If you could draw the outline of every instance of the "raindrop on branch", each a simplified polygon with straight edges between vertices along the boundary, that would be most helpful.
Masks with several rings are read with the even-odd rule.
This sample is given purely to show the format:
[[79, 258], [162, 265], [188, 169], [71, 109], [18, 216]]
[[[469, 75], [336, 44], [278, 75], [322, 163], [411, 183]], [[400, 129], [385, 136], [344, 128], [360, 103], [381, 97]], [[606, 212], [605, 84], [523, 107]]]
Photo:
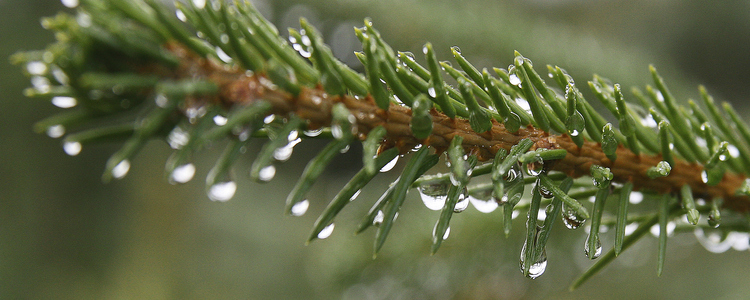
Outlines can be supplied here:
[[291, 211], [292, 216], [298, 217], [304, 215], [308, 209], [309, 207], [309, 200], [306, 199], [297, 203], [292, 206]]
[[236, 191], [237, 187], [236, 183], [233, 181], [229, 181], [227, 182], [223, 182], [217, 183], [210, 187], [208, 193], [209, 198], [213, 201], [225, 202], [231, 199], [234, 195]]

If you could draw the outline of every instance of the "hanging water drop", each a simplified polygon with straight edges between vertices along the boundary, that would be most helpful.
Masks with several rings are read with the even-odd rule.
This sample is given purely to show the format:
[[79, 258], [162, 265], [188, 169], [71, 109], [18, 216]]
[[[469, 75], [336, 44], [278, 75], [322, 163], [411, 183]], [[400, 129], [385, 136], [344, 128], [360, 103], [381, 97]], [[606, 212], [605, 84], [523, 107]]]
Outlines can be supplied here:
[[71, 108], [76, 106], [77, 105], [77, 101], [75, 98], [66, 96], [56, 96], [51, 99], [51, 103], [57, 107], [62, 108]]
[[331, 132], [334, 138], [338, 140], [344, 137], [344, 133], [341, 126], [338, 124], [334, 124], [331, 128]]
[[316, 137], [322, 133], [323, 129], [321, 127], [320, 129], [312, 130], [308, 130], [304, 131], [305, 136], [310, 137]]
[[26, 68], [28, 73], [32, 75], [42, 75], [46, 73], [48, 69], [46, 64], [40, 61], [34, 61], [27, 63]]
[[190, 137], [188, 132], [180, 127], [178, 126], [171, 131], [167, 137], [167, 141], [172, 149], [180, 149], [188, 143]]
[[521, 84], [521, 81], [519, 77], [515, 74], [510, 74], [509, 77], [509, 83], [517, 86]]
[[579, 217], [574, 210], [568, 207], [563, 203], [561, 208], [561, 212], [564, 225], [569, 229], [574, 230], [578, 228], [583, 224], [585, 220]]
[[505, 181], [510, 183], [515, 181], [520, 177], [518, 172], [519, 172], [516, 165], [512, 166], [505, 175], [504, 178]]
[[293, 152], [293, 148], [295, 145], [290, 143], [283, 147], [278, 148], [274, 150], [273, 157], [278, 161], [284, 161], [288, 160], [291, 156]]
[[217, 115], [213, 117], [213, 119], [214, 123], [218, 126], [223, 126], [227, 124], [228, 120], [227, 118], [221, 115]]
[[69, 8], [74, 8], [78, 6], [79, 4], [79, 0], [63, 0], [61, 1], [63, 5]]
[[209, 188], [208, 195], [212, 201], [216, 201], [225, 202], [231, 199], [234, 195], [236, 191], [237, 187], [236, 183], [233, 181], [229, 181], [227, 182], [223, 182], [217, 183], [213, 185]]
[[704, 183], [708, 183], [709, 178], [708, 177], [707, 171], [705, 170], [704, 169], [701, 173], [701, 181]]
[[361, 191], [361, 189], [357, 190], [350, 198], [349, 201], [353, 201], [354, 200], [360, 195]]
[[398, 156], [396, 156], [396, 157], [380, 169], [380, 172], [387, 172], [394, 168], [394, 167], [398, 161]]
[[331, 223], [331, 224], [327, 226], [317, 234], [318, 239], [325, 239], [329, 237], [332, 233], [334, 229], [334, 223]]
[[539, 160], [534, 162], [523, 164], [523, 168], [526, 174], [530, 176], [536, 176], [540, 175], [543, 171], [544, 165], [543, 166], [543, 161]]
[[418, 189], [422, 200], [424, 204], [428, 209], [436, 211], [442, 209], [447, 199], [448, 192], [450, 185], [446, 183], [436, 183], [434, 184], [427, 184], [419, 186]]
[[258, 174], [258, 177], [261, 181], [266, 182], [272, 180], [275, 175], [276, 171], [275, 165], [274, 167], [272, 164], [261, 169]]
[[62, 125], [57, 124], [59, 125], [53, 125], [48, 127], [46, 131], [46, 133], [49, 137], [54, 138], [58, 138], [64, 135], [65, 133], [65, 127]]
[[458, 197], [458, 201], [454, 207], [454, 213], [460, 213], [464, 211], [468, 207], [469, 203], [470, 202], [468, 197], [467, 196], [466, 188], [465, 187], [463, 191]]
[[185, 22], [187, 21], [187, 18], [183, 11], [182, 11], [178, 9], [176, 11], [176, 16], [180, 21]]
[[602, 247], [600, 239], [597, 239], [593, 255], [594, 256], [590, 256], [590, 253], [591, 249], [589, 249], [589, 239], [592, 238], [590, 234], [584, 244], [584, 253], [587, 257], [591, 257], [591, 259], [595, 259], [599, 257], [601, 255], [602, 251]]
[[192, 1], [196, 8], [201, 9], [205, 8], [206, 0], [192, 0]]
[[715, 212], [713, 211], [711, 211], [708, 216], [707, 221], [710, 227], [717, 228], [720, 226], [720, 217], [717, 217]]
[[492, 212], [497, 209], [499, 205], [497, 201], [492, 198], [492, 194], [493, 190], [491, 189], [487, 189], [482, 191], [471, 194], [468, 198], [471, 204], [479, 211], [483, 213], [488, 213]]
[[305, 200], [299, 202], [293, 205], [290, 211], [292, 216], [299, 217], [299, 216], [303, 216], [305, 214], [309, 207], [309, 200], [305, 199]]
[[378, 210], [378, 211], [374, 219], [373, 220], [373, 225], [377, 227], [379, 227], [382, 223], [384, 219], [384, 214], [382, 210]]
[[[535, 279], [542, 275], [546, 271], [547, 261], [546, 249], [543, 249], [539, 256], [535, 261], [530, 267], [527, 275], [526, 276], [531, 279]], [[524, 272], [524, 264], [525, 256], [524, 258], [525, 249], [526, 245], [524, 244], [521, 252], [520, 261], [520, 269], [523, 274]]]
[[177, 167], [173, 171], [170, 177], [170, 181], [173, 183], [185, 183], [189, 181], [194, 177], [196, 170], [195, 166], [191, 162]]
[[120, 179], [127, 175], [127, 172], [128, 174], [130, 168], [130, 164], [129, 160], [125, 159], [127, 160], [123, 160], [114, 167], [111, 172], [113, 177], [116, 179]]
[[429, 87], [428, 90], [428, 95], [433, 98], [436, 98], [437, 96], [436, 91], [434, 87]]
[[81, 152], [82, 148], [82, 144], [76, 141], [68, 141], [63, 144], [63, 149], [66, 154], [70, 156], [75, 156], [77, 155]]
[[[438, 224], [441, 222], [436, 222], [436, 223], [433, 227], [432, 235], [433, 237], [433, 241], [435, 241], [437, 240], [436, 236], [437, 234], [437, 230]], [[449, 237], [450, 233], [450, 227], [451, 226], [447, 227], [442, 237], [442, 240], [446, 240]]]

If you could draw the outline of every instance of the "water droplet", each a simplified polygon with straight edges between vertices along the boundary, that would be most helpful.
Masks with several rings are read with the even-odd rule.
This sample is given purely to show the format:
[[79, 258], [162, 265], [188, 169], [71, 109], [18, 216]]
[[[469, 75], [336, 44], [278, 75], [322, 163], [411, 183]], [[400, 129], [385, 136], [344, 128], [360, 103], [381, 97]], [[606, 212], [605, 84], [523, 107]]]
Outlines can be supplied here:
[[332, 125], [331, 130], [332, 134], [335, 139], [342, 139], [344, 134], [341, 126], [337, 124], [333, 124], [335, 125]]
[[[597, 258], [601, 255], [602, 251], [602, 247], [600, 239], [597, 239], [596, 242], [595, 250], [593, 254], [592, 259], [596, 259]], [[584, 253], [588, 258], [590, 253], [589, 244], [589, 240], [591, 237], [591, 235], [589, 235], [584, 244]]]
[[38, 76], [33, 76], [30, 80], [30, 81], [32, 85], [39, 93], [44, 94], [48, 93], [51, 89], [50, 85], [50, 81], [46, 77]]
[[397, 163], [398, 161], [398, 156], [396, 156], [396, 157], [380, 169], [380, 172], [387, 172], [393, 169]]
[[346, 146], [339, 151], [339, 152], [343, 154], [343, 153], [347, 153], [349, 150], [350, 149], [350, 145], [346, 145]]
[[490, 213], [497, 209], [499, 205], [497, 202], [492, 199], [488, 200], [481, 200], [470, 196], [469, 199], [472, 204], [479, 212], [486, 213]]
[[111, 172], [113, 177], [116, 179], [120, 179], [127, 175], [127, 172], [128, 174], [130, 168], [130, 164], [129, 160], [125, 159], [127, 160], [123, 160], [114, 167]]
[[579, 131], [574, 129], [574, 130], [570, 132], [570, 136], [575, 137], [579, 135], [580, 133]]
[[515, 219], [520, 215], [520, 211], [516, 210], [515, 209], [512, 213], [511, 219]]
[[26, 68], [29, 74], [34, 75], [42, 75], [46, 73], [48, 69], [46, 64], [40, 61], [31, 61], [33, 62], [29, 62], [26, 66]]
[[735, 146], [730, 144], [727, 148], [729, 153], [731, 157], [735, 158], [739, 157], [740, 153], [738, 148]]
[[[69, 78], [64, 71], [57, 67], [53, 67], [52, 70], [52, 74], [55, 79], [61, 84], [64, 85], [68, 85], [69, 83]], [[46, 54], [50, 52], [45, 53]]]
[[428, 93], [430, 97], [435, 98], [436, 98], [437, 95], [434, 87], [429, 87], [428, 89]]
[[170, 178], [173, 183], [185, 183], [189, 181], [194, 177], [196, 170], [195, 166], [191, 162], [177, 167], [173, 171]]
[[454, 213], [460, 213], [464, 211], [465, 211], [469, 204], [469, 199], [467, 196], [466, 188], [464, 188], [464, 191], [459, 195], [458, 200], [458, 201], [454, 207]]
[[[450, 227], [448, 227], [443, 235], [442, 240], [446, 240], [449, 237], [450, 233]], [[433, 238], [435, 238], [438, 224], [440, 222], [436, 222], [435, 227], [434, 225], [432, 234]]]
[[322, 127], [321, 129], [311, 130], [304, 131], [304, 134], [309, 137], [315, 137], [321, 134], [323, 130]]
[[701, 173], [701, 179], [703, 183], [708, 183], [708, 175], [706, 170], [703, 170]]
[[708, 225], [714, 228], [718, 228], [720, 225], [720, 218], [717, 218], [717, 217], [712, 210], [707, 219]]
[[46, 131], [46, 133], [49, 137], [54, 138], [58, 138], [64, 135], [65, 133], [65, 127], [62, 125], [57, 124], [59, 125], [53, 125], [48, 127]]
[[384, 214], [382, 210], [378, 210], [378, 211], [374, 219], [373, 220], [373, 225], [376, 226], [380, 226], [382, 223], [384, 219]]
[[81, 152], [82, 148], [82, 144], [76, 141], [68, 141], [63, 144], [63, 149], [65, 153], [71, 156], [75, 156], [79, 154]]
[[[542, 275], [546, 271], [547, 261], [546, 249], [543, 249], [540, 255], [530, 267], [527, 277], [531, 279], [535, 279]], [[524, 258], [524, 254], [526, 245], [524, 244], [521, 252], [520, 261], [520, 269], [523, 274]]]
[[232, 62], [232, 58], [227, 54], [219, 47], [217, 46], [215, 49], [217, 56], [220, 60], [227, 64]]
[[173, 129], [169, 134], [167, 138], [168, 143], [172, 149], [180, 149], [188, 143], [190, 137], [188, 132], [178, 126]]
[[221, 115], [217, 115], [213, 117], [213, 119], [214, 123], [218, 126], [223, 126], [227, 124], [228, 120], [227, 118]]
[[187, 18], [183, 11], [179, 10], [176, 10], [176, 16], [180, 21], [185, 22], [187, 21]]
[[293, 148], [295, 145], [291, 143], [290, 143], [286, 145], [286, 146], [275, 149], [273, 155], [274, 159], [278, 161], [284, 161], [288, 160], [291, 156], [293, 152]]
[[79, 1], [77, 0], [63, 0], [61, 1], [63, 5], [69, 8], [74, 8], [78, 6], [79, 5]]
[[264, 182], [267, 182], [273, 179], [274, 175], [275, 177], [276, 170], [275, 166], [271, 165], [265, 167], [260, 170], [258, 175], [260, 180]]
[[51, 99], [52, 104], [60, 108], [69, 108], [73, 107], [77, 105], [77, 101], [75, 98], [66, 96], [56, 96]]
[[468, 198], [471, 204], [479, 211], [483, 213], [489, 213], [494, 211], [499, 205], [497, 201], [492, 198], [492, 194], [493, 190], [491, 189], [488, 189], [471, 194]]
[[331, 223], [331, 224], [327, 226], [322, 230], [318, 233], [318, 239], [325, 239], [329, 237], [332, 233], [334, 229], [335, 226], [334, 223]]
[[306, 198], [305, 200], [299, 202], [293, 205], [291, 209], [291, 215], [297, 217], [302, 216], [305, 214], [309, 207], [309, 202]]
[[206, 0], [192, 0], [192, 1], [196, 8], [201, 9], [205, 8]]
[[228, 44], [229, 42], [229, 36], [226, 34], [222, 34], [220, 37], [221, 42], [225, 44]]
[[578, 228], [583, 224], [585, 220], [579, 217], [574, 210], [568, 207], [563, 202], [561, 209], [562, 217], [564, 225], [569, 229], [574, 230]]
[[212, 201], [216, 201], [225, 202], [231, 199], [234, 195], [236, 191], [237, 187], [236, 183], [233, 181], [226, 182], [221, 182], [215, 184], [209, 188], [208, 196]]
[[361, 191], [361, 190], [362, 189], [358, 190], [350, 197], [349, 201], [353, 201], [354, 200], [360, 195]]
[[510, 74], [509, 77], [509, 83], [517, 86], [521, 84], [521, 80], [520, 79], [517, 75], [513, 74]]
[[507, 182], [513, 182], [517, 180], [520, 177], [516, 166], [514, 166], [510, 168], [506, 174], [505, 173], [504, 180]]
[[80, 13], [80, 11], [76, 17], [76, 20], [79, 26], [85, 28], [87, 28], [91, 26], [92, 24], [92, 19], [90, 15], [86, 13]]
[[435, 183], [433, 184], [429, 184], [421, 185], [418, 189], [422, 200], [425, 205], [428, 209], [436, 211], [442, 209], [447, 199], [447, 196], [450, 185], [445, 183]]
[[543, 197], [548, 199], [554, 197], [554, 194], [549, 190], [543, 186], [541, 185], [539, 185], [539, 191], [542, 196]]
[[268, 124], [272, 123], [275, 119], [275, 115], [271, 114], [273, 115], [269, 115], [264, 118], [264, 124]]

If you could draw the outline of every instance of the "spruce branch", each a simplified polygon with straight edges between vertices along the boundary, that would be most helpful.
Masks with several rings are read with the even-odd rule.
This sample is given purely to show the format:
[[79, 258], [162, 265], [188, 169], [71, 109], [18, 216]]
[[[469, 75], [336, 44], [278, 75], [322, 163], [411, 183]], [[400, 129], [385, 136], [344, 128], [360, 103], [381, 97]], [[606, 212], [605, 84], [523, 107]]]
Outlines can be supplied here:
[[[86, 144], [117, 139], [124, 144], [107, 162], [103, 180], [119, 179], [127, 175], [132, 157], [151, 139], [166, 139], [175, 150], [165, 168], [171, 183], [188, 182], [196, 171], [190, 158], [208, 143], [225, 138], [231, 141], [206, 178], [207, 193], [212, 200], [228, 201], [237, 189], [230, 171], [245, 144], [267, 140], [251, 167], [251, 178], [265, 183], [274, 177], [276, 164], [285, 161], [301, 138], [326, 138], [332, 141], [310, 162], [287, 199], [286, 212], [295, 216], [305, 212], [305, 195], [335, 155], [359, 139], [364, 146], [363, 169], [342, 189], [316, 221], [308, 242], [320, 237], [351, 198], [398, 155], [412, 154], [405, 170], [372, 207], [356, 232], [377, 225], [374, 252], [380, 251], [411, 188], [417, 188], [423, 196], [438, 199], [441, 213], [433, 232], [433, 254], [443, 242], [451, 219], [470, 195], [486, 198], [503, 207], [505, 233], [509, 233], [513, 211], [527, 209], [527, 235], [521, 255], [521, 272], [532, 279], [542, 274], [546, 265], [545, 245], [558, 213], [567, 227], [575, 230], [588, 218], [592, 227], [585, 248], [590, 259], [600, 257], [599, 225], [617, 224], [615, 246], [572, 286], [578, 286], [645, 234], [654, 223], [660, 226], [658, 275], [664, 267], [667, 223], [686, 214], [690, 225], [700, 228], [700, 214], [706, 214], [709, 226], [720, 225], [721, 208], [736, 215], [750, 212], [750, 130], [728, 103], [718, 106], [701, 86], [700, 91], [707, 113], [692, 101], [687, 108], [679, 104], [653, 66], [649, 68], [655, 87], [646, 86], [646, 95], [634, 89], [632, 102], [618, 85], [596, 75], [587, 85], [611, 115], [611, 122], [585, 99], [572, 78], [559, 66], [546, 66], [555, 88], [543, 80], [529, 59], [517, 52], [509, 69], [478, 70], [455, 47], [450, 50], [460, 69], [437, 60], [436, 50], [427, 42], [423, 52], [427, 67], [420, 65], [411, 54], [392, 50], [369, 20], [354, 32], [363, 44], [357, 56], [366, 68], [362, 75], [336, 59], [315, 28], [302, 19], [299, 30], [289, 29], [289, 42], [246, 1], [177, 2], [182, 22], [158, 1], [83, 0], [74, 17], [65, 13], [43, 20], [43, 26], [56, 32], [58, 41], [45, 50], [19, 53], [10, 59], [20, 65], [42, 64], [50, 71], [28, 72], [33, 86], [26, 91], [27, 96], [47, 97], [64, 108], [77, 107], [39, 122], [35, 129], [58, 137], [61, 128], [82, 129], [65, 137], [64, 150], [76, 156]], [[642, 191], [659, 204], [659, 211], [641, 217], [627, 213], [631, 192]], [[616, 221], [604, 218], [605, 201], [611, 193], [620, 195]], [[452, 172], [424, 176], [445, 153]], [[471, 186], [472, 179], [490, 173], [492, 184]], [[549, 216], [538, 231], [537, 213], [546, 204]], [[625, 236], [625, 225], [644, 221], [633, 235]], [[720, 231], [747, 231], [748, 226], [721, 226]], [[594, 195], [593, 207], [588, 208], [579, 200]], [[114, 125], [106, 121], [128, 116], [128, 121]], [[524, 188], [533, 185], [530, 199], [523, 199]], [[459, 84], [455, 87], [443, 80], [445, 73]], [[684, 210], [671, 203], [678, 196]], [[585, 176], [592, 181], [572, 181]]]

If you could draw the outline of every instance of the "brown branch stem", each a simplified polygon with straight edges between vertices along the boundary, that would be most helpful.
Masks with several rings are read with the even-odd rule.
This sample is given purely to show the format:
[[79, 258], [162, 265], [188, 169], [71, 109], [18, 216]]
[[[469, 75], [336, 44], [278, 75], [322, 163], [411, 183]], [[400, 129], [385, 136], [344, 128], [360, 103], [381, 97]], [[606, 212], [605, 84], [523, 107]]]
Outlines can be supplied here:
[[669, 176], [652, 179], [647, 176], [647, 170], [662, 160], [660, 154], [636, 154], [621, 145], [616, 152], [617, 158], [614, 163], [606, 157], [599, 143], [587, 141], [579, 148], [567, 134], [553, 135], [531, 126], [510, 133], [502, 124], [494, 120], [491, 130], [479, 134], [472, 130], [467, 119], [451, 119], [439, 111], [432, 109], [433, 129], [431, 136], [424, 140], [417, 140], [410, 131], [411, 109], [392, 103], [387, 111], [378, 108], [371, 96], [360, 98], [347, 95], [339, 96], [329, 95], [320, 88], [303, 87], [297, 97], [282, 90], [261, 74], [246, 74], [244, 70], [227, 68], [196, 55], [175, 44], [169, 44], [170, 50], [182, 58], [183, 63], [174, 76], [181, 78], [205, 78], [217, 84], [221, 91], [217, 98], [201, 100], [222, 104], [228, 107], [236, 105], [247, 105], [262, 99], [272, 104], [272, 113], [284, 115], [292, 113], [308, 121], [308, 128], [316, 128], [330, 125], [332, 106], [337, 103], [343, 103], [357, 119], [356, 133], [363, 140], [372, 128], [383, 125], [387, 131], [385, 140], [386, 146], [398, 147], [401, 153], [407, 153], [416, 146], [422, 144], [432, 146], [438, 151], [446, 150], [455, 135], [463, 136], [463, 146], [467, 152], [477, 155], [481, 161], [491, 160], [499, 149], [509, 149], [522, 139], [529, 138], [535, 142], [534, 148], [565, 149], [568, 153], [566, 157], [554, 163], [552, 170], [561, 171], [575, 178], [589, 175], [591, 165], [598, 165], [611, 169], [616, 182], [632, 182], [635, 190], [645, 189], [663, 193], [676, 193], [685, 184], [690, 185], [696, 197], [707, 199], [724, 198], [724, 207], [743, 212], [750, 210], [750, 197], [735, 195], [735, 191], [744, 183], [746, 176], [728, 172], [716, 186], [707, 186], [701, 179], [702, 165], [676, 159]]

